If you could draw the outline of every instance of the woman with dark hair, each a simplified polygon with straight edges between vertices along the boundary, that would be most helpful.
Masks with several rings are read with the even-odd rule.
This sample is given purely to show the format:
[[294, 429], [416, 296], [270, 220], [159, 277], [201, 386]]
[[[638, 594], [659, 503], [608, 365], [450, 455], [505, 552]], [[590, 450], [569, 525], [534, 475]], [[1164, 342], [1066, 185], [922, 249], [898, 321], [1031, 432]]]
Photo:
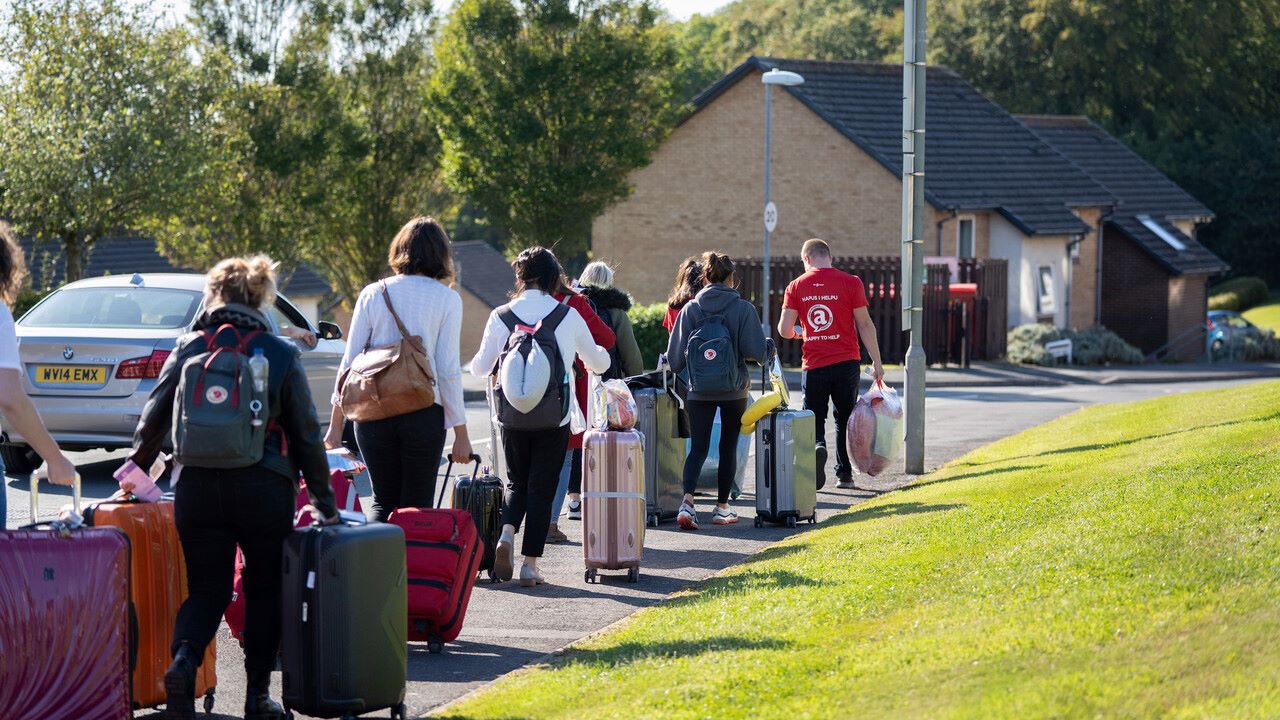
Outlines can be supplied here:
[[387, 261], [394, 275], [364, 288], [355, 303], [345, 354], [340, 365], [331, 418], [325, 441], [327, 448], [341, 447], [344, 419], [340, 405], [341, 383], [354, 358], [365, 349], [397, 343], [402, 339], [401, 328], [422, 340], [435, 382], [436, 403], [422, 409], [377, 420], [354, 422], [356, 441], [371, 478], [375, 519], [384, 523], [394, 509], [433, 506], [437, 469], [443, 454], [448, 427], [455, 432], [450, 458], [457, 463], [469, 463], [472, 450], [467, 432], [459, 352], [462, 306], [461, 296], [453, 289], [454, 271], [449, 238], [441, 225], [431, 217], [416, 217], [402, 227], [390, 244]]
[[[736, 471], [737, 429], [747, 406], [751, 381], [746, 366], [747, 361], [760, 363], [766, 359], [767, 345], [756, 308], [735, 291], [734, 264], [727, 255], [712, 251], [703, 254], [700, 262], [705, 286], [678, 315], [668, 346], [667, 357], [674, 373], [689, 372], [690, 386], [686, 407], [690, 419], [691, 443], [684, 470], [684, 498], [676, 523], [684, 530], [698, 530], [694, 498], [698, 477], [709, 452], [711, 435], [717, 410], [720, 414], [722, 430], [719, 443], [718, 496], [712, 520], [714, 524], [737, 523], [737, 516], [728, 505]], [[692, 337], [713, 318], [728, 333], [728, 343], [720, 347], [736, 350], [736, 384], [726, 380], [734, 375], [732, 366], [722, 367], [725, 371], [711, 378], [691, 365], [718, 360], [714, 345], [699, 346], [696, 357], [687, 356]]]
[[[16, 431], [36, 453], [45, 460], [50, 481], [56, 484], [71, 486], [77, 470], [61, 451], [45, 427], [38, 413], [25, 392], [22, 382], [22, 365], [20, 361], [14, 319], [9, 308], [15, 299], [26, 273], [23, 255], [16, 238], [6, 223], [0, 221], [0, 407], [7, 431]], [[6, 526], [6, 501], [4, 488], [0, 486], [0, 530]], [[4, 465], [0, 460], [0, 478], [4, 477]], [[34, 483], [38, 480], [33, 476], [30, 482]]]
[[[530, 587], [546, 582], [537, 560], [542, 556], [551, 519], [552, 505], [571, 432], [572, 403], [576, 402], [575, 383], [567, 382], [568, 404], [558, 426], [546, 429], [528, 430], [503, 427], [502, 443], [509, 473], [510, 489], [503, 515], [503, 529], [496, 548], [494, 575], [499, 580], [510, 580], [514, 572], [514, 533], [526, 522], [521, 548], [524, 560], [519, 577], [521, 586]], [[562, 305], [553, 295], [562, 285], [562, 268], [552, 252], [542, 246], [523, 250], [512, 264], [516, 277], [514, 299], [508, 304], [493, 311], [488, 319], [480, 347], [471, 364], [472, 374], [486, 380], [497, 371], [497, 364], [512, 334], [503, 317], [509, 313], [524, 326], [538, 327]], [[609, 367], [609, 354], [595, 342], [587, 324], [578, 312], [569, 309], [554, 328], [554, 338], [565, 369], [570, 371], [576, 358], [581, 358], [586, 370], [600, 374]]]
[[669, 333], [673, 330], [677, 317], [684, 306], [702, 290], [703, 284], [702, 266], [700, 260], [697, 256], [692, 256], [685, 259], [678, 268], [675, 282], [667, 302], [667, 308], [663, 323]]

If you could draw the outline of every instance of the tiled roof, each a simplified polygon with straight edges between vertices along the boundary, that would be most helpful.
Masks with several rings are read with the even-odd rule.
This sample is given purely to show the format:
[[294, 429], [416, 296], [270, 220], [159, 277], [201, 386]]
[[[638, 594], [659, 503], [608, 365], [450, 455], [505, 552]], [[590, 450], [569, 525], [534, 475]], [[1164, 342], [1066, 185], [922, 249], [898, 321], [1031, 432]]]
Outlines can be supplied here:
[[[1170, 219], [1210, 219], [1213, 212], [1112, 135], [1085, 117], [1042, 116], [1019, 116], [1024, 124], [1110, 191], [1118, 200], [1110, 222], [1173, 273], [1218, 273], [1229, 268], [1224, 261], [1195, 240], [1187, 236], [1170, 223]], [[1179, 251], [1145, 225], [1139, 216], [1149, 216], [1152, 222], [1186, 247]]]
[[453, 242], [452, 249], [458, 283], [493, 309], [508, 302], [509, 298], [508, 293], [514, 288], [515, 278], [514, 272], [508, 260], [497, 250], [483, 241]]
[[[998, 105], [986, 98], [948, 68], [930, 67], [926, 75], [926, 197], [935, 207], [965, 210], [995, 209], [1028, 234], [1073, 234], [1085, 232], [1090, 228], [1071, 211], [1072, 207], [1111, 205], [1115, 201], [1107, 190]], [[785, 89], [897, 176], [901, 174], [902, 126], [902, 70], [900, 65], [835, 61], [794, 60], [752, 57], [692, 101], [699, 109], [750, 72], [779, 68], [800, 73], [806, 82]]]
[[[192, 269], [176, 267], [157, 251], [154, 241], [146, 237], [130, 236], [109, 238], [96, 242], [89, 253], [83, 276], [90, 277], [139, 273], [198, 272]], [[21, 242], [27, 261], [33, 287], [56, 287], [63, 283], [64, 269], [61, 246], [53, 243], [42, 243], [33, 251], [31, 239], [25, 237]], [[329, 282], [309, 267], [301, 265], [282, 283], [281, 289], [295, 297], [324, 296], [332, 292]]]

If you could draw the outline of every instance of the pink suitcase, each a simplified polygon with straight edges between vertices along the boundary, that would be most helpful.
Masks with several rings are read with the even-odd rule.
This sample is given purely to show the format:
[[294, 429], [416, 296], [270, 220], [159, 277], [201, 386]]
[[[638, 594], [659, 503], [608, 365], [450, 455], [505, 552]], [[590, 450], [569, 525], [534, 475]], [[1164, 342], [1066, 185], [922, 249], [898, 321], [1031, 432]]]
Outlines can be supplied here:
[[586, 433], [583, 446], [583, 542], [586, 570], [583, 578], [588, 582], [596, 582], [599, 570], [627, 570], [629, 582], [638, 582], [643, 551], [646, 513], [646, 498], [644, 492], [643, 436], [635, 431], [603, 431], [593, 430]]
[[[30, 527], [14, 531], [0, 531], [0, 661], [0, 716], [8, 720], [47, 720], [53, 718], [75, 718], [79, 720], [122, 720], [132, 717], [130, 693], [130, 545], [128, 537], [117, 528], [82, 528], [64, 530]], [[33, 486], [31, 517], [36, 517], [37, 495]], [[75, 507], [79, 507], [79, 486], [75, 488]]]

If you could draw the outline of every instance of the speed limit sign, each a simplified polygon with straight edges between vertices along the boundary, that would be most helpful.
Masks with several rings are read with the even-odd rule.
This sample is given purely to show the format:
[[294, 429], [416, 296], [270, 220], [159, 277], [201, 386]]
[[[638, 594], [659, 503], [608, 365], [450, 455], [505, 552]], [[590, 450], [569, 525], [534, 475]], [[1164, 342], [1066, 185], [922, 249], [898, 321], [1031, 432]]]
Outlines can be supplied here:
[[777, 223], [777, 210], [776, 205], [772, 202], [768, 202], [765, 207], [764, 212], [764, 222], [765, 228], [768, 232], [772, 232], [775, 230]]

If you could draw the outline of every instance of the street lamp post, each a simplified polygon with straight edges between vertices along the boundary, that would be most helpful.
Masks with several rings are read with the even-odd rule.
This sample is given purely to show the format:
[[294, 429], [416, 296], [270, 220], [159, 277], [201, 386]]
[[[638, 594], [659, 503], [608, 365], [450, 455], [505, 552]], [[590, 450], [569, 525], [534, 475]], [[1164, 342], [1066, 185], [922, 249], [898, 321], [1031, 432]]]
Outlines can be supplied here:
[[771, 303], [770, 270], [771, 258], [770, 235], [776, 225], [777, 211], [772, 202], [770, 193], [772, 144], [771, 139], [771, 125], [772, 89], [774, 85], [791, 86], [801, 85], [805, 81], [799, 74], [774, 68], [761, 76], [765, 91], [764, 126], [764, 218], [762, 326], [766, 337], [772, 337], [771, 324]]
[[906, 413], [905, 471], [910, 474], [922, 474], [924, 469], [925, 399], [925, 373], [926, 357], [923, 349], [924, 201], [926, 42], [926, 0], [905, 0], [904, 21], [902, 213], [902, 266], [900, 295], [903, 309], [903, 326], [910, 330], [910, 343], [907, 355], [905, 385]]

